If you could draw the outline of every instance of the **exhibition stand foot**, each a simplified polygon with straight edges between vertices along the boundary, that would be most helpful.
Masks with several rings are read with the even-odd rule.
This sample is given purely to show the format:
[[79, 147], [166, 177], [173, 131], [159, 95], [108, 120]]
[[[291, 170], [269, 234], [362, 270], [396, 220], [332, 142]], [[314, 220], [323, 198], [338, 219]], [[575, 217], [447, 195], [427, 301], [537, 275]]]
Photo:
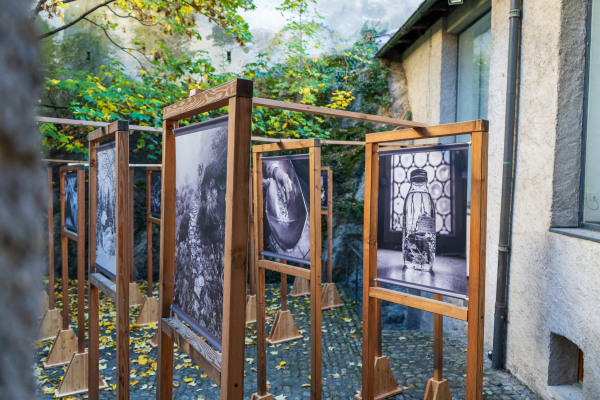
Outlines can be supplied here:
[[133, 282], [130, 282], [129, 285], [129, 306], [132, 307], [141, 305], [143, 302], [143, 297], [137, 283]]
[[291, 291], [289, 295], [289, 296], [294, 297], [298, 297], [308, 295], [310, 294], [310, 284], [309, 280], [303, 278], [297, 277], [296, 277]]
[[157, 297], [146, 297], [143, 301], [140, 311], [136, 320], [135, 325], [143, 326], [148, 325], [153, 322], [158, 322], [159, 308], [159, 303]]
[[43, 362], [43, 368], [47, 369], [68, 364], [73, 354], [77, 352], [77, 347], [78, 345], [77, 338], [73, 330], [70, 328], [66, 330], [60, 330], [57, 335], [45, 362]]
[[251, 324], [256, 322], [256, 295], [247, 295], [246, 298], [246, 324]]
[[[398, 387], [395, 380], [387, 357], [385, 355], [380, 357], [376, 357], [375, 362], [375, 375], [374, 388], [375, 400], [380, 400], [394, 396], [398, 394], [402, 393], [402, 389]], [[362, 388], [360, 393], [354, 396], [358, 399], [362, 399]]]
[[266, 340], [266, 342], [272, 345], [298, 340], [304, 338], [299, 333], [292, 314], [290, 310], [278, 310], [269, 336]]
[[44, 341], [49, 340], [55, 338], [58, 333], [61, 329], [62, 323], [62, 315], [59, 309], [52, 309], [51, 310], [47, 310], [41, 322], [36, 336], [36, 340], [40, 341]]
[[337, 288], [334, 283], [323, 283], [321, 309], [326, 310], [339, 307], [343, 307], [345, 305], [341, 301]]
[[433, 379], [429, 379], [426, 389], [424, 400], [452, 400], [452, 396], [450, 390], [448, 381], [445, 379], [438, 381], [432, 378]]
[[[58, 388], [55, 392], [55, 397], [59, 398], [86, 393], [88, 390], [88, 352], [78, 353], [73, 354], [66, 372]], [[99, 391], [108, 387], [108, 386], [102, 378], [99, 378]]]

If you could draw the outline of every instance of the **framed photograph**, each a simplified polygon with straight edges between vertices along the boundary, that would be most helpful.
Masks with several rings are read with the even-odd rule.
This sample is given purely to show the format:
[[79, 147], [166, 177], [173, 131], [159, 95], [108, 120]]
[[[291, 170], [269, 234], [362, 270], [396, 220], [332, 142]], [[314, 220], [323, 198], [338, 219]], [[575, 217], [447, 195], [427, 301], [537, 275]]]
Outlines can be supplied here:
[[329, 207], [327, 207], [328, 199], [328, 171], [322, 171], [321, 174], [321, 207], [324, 211], [325, 210]]
[[116, 238], [117, 234], [116, 229], [116, 152], [114, 142], [109, 144], [97, 147], [97, 196], [96, 219], [96, 267], [111, 278], [116, 278]]
[[218, 349], [221, 350], [223, 313], [224, 267], [227, 169], [228, 131], [228, 117], [226, 116], [174, 130], [176, 154], [176, 193], [174, 297], [172, 309], [194, 329]]
[[65, 193], [64, 197], [65, 211], [65, 218], [64, 227], [73, 232], [77, 233], [78, 225], [78, 185], [77, 172], [73, 173], [69, 173], [65, 174]]
[[467, 209], [468, 142], [456, 144], [386, 150], [379, 150], [379, 182], [377, 276], [378, 281], [465, 299], [467, 292], [467, 261], [466, 257]]
[[299, 155], [268, 157], [262, 157], [263, 175], [263, 200], [264, 214], [263, 226], [264, 248], [263, 255], [275, 257], [305, 264], [310, 264], [310, 170], [308, 153]]
[[151, 198], [150, 214], [155, 217], [160, 219], [161, 213], [161, 190], [162, 180], [161, 182], [162, 173], [159, 171], [150, 171], [151, 181], [150, 196]]

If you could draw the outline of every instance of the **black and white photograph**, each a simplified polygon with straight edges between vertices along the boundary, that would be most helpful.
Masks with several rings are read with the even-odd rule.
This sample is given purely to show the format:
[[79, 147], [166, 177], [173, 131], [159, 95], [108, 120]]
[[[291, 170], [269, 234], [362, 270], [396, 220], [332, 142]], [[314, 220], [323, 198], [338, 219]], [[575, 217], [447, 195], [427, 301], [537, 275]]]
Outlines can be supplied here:
[[150, 174], [151, 185], [150, 186], [150, 214], [156, 218], [160, 218], [161, 214], [161, 179], [162, 175], [161, 171], [151, 171]]
[[96, 264], [114, 276], [116, 276], [116, 153], [114, 143], [98, 147], [97, 158], [97, 197], [96, 220]]
[[266, 255], [306, 264], [310, 263], [310, 196], [309, 155], [304, 153], [299, 155], [268, 157], [262, 157], [263, 173], [263, 218], [264, 254]]
[[64, 196], [65, 218], [64, 227], [70, 231], [77, 233], [78, 223], [78, 185], [77, 173], [66, 173], [64, 179], [65, 192]]
[[321, 207], [324, 211], [328, 208], [328, 171], [322, 171], [321, 174]]
[[228, 117], [222, 117], [174, 130], [177, 157], [176, 160], [176, 226], [175, 281], [173, 310], [213, 345], [220, 350], [222, 337], [225, 234], [227, 170], [228, 132]]
[[460, 298], [464, 298], [467, 293], [467, 261], [466, 257], [467, 211], [468, 143], [455, 144], [379, 151], [379, 182], [377, 276], [378, 281]]

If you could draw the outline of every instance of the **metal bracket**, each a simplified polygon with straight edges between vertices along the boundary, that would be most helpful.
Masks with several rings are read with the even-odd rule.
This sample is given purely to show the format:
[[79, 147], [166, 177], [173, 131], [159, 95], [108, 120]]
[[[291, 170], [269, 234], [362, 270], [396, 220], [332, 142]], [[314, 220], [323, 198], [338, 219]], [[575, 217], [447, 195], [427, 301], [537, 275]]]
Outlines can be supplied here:
[[498, 247], [498, 251], [503, 252], [510, 252], [510, 245], [500, 245], [499, 243]]
[[520, 18], [521, 16], [521, 10], [519, 9], [512, 9], [514, 10], [510, 10], [509, 14], [509, 18]]

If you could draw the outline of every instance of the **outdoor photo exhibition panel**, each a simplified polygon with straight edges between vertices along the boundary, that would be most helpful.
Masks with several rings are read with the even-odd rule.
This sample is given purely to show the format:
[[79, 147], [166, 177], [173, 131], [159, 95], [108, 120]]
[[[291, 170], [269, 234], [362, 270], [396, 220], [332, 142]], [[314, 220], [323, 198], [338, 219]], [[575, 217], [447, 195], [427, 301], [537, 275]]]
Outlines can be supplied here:
[[[322, 390], [321, 367], [322, 348], [321, 341], [321, 234], [320, 213], [313, 210], [320, 210], [321, 182], [321, 144], [319, 138], [299, 141], [278, 143], [253, 147], [253, 156], [255, 235], [255, 254], [257, 298], [257, 392], [251, 399], [273, 399], [272, 395], [267, 392], [266, 344], [265, 273], [266, 269], [310, 280], [311, 308], [311, 399], [320, 399]], [[263, 157], [264, 153], [285, 151], [288, 150], [308, 150], [309, 154], [275, 157]], [[265, 260], [264, 255], [294, 262], [310, 263], [310, 269], [293, 266], [279, 262]], [[265, 251], [268, 245], [275, 245], [272, 252]], [[291, 256], [289, 254], [299, 249], [308, 249], [303, 252], [298, 251]], [[305, 234], [308, 243], [301, 240]]]
[[[443, 378], [443, 315], [468, 322], [467, 366], [466, 377], [466, 400], [482, 399], [483, 357], [483, 321], [484, 315], [488, 129], [488, 121], [479, 120], [423, 128], [368, 134], [366, 139], [364, 258], [363, 355], [362, 398], [368, 400], [387, 394], [399, 393], [381, 346], [381, 299], [434, 313], [434, 349], [433, 378], [429, 380], [425, 397], [437, 393], [450, 396], [448, 381]], [[388, 150], [380, 150], [379, 144], [471, 134], [471, 193], [468, 289], [466, 285], [466, 183], [468, 163], [468, 144], [445, 145]], [[427, 291], [434, 294], [434, 299], [382, 288], [381, 282]], [[468, 307], [463, 307], [442, 301], [444, 295], [468, 300]], [[392, 378], [387, 388], [380, 375], [384, 369]]]
[[[160, 306], [157, 384], [156, 399], [168, 400], [173, 398], [173, 362], [174, 344], [178, 345], [221, 390], [220, 399], [239, 400], [243, 398], [245, 333], [245, 306], [246, 292], [249, 209], [245, 206], [249, 201], [249, 186], [252, 100], [253, 81], [236, 79], [225, 84], [202, 92], [164, 109], [162, 181]], [[179, 120], [194, 116], [229, 105], [228, 115], [190, 126], [179, 128]], [[193, 328], [189, 328], [181, 320]]]
[[176, 154], [176, 240], [174, 297], [171, 309], [220, 352], [222, 350], [224, 254], [225, 250], [225, 211], [227, 176], [228, 116], [174, 129]]
[[[116, 343], [117, 347], [116, 362], [116, 399], [121, 400], [129, 399], [130, 384], [129, 363], [129, 287], [131, 263], [131, 224], [129, 154], [129, 121], [116, 121], [89, 134], [90, 149], [89, 194], [89, 295], [88, 372], [89, 399], [97, 400], [99, 396], [99, 290], [115, 302], [116, 308]], [[100, 142], [115, 138], [114, 142], [100, 146]]]
[[309, 185], [310, 179], [309, 154], [298, 154], [291, 156], [262, 157], [263, 220], [263, 240], [264, 246], [262, 255], [305, 264], [310, 263], [310, 189]]
[[[78, 372], [82, 369], [86, 369], [87, 353], [85, 349], [85, 169], [85, 165], [73, 165], [59, 168], [61, 217], [61, 244], [63, 295], [63, 325], [44, 364], [44, 368], [69, 364], [55, 394], [56, 398], [60, 398], [87, 391], [88, 381]], [[77, 339], [69, 324], [68, 240], [74, 240], [77, 244]]]
[[464, 299], [467, 295], [467, 269], [466, 250], [468, 143], [458, 143], [436, 146], [412, 147], [379, 151], [379, 178], [378, 223], [377, 281]]

